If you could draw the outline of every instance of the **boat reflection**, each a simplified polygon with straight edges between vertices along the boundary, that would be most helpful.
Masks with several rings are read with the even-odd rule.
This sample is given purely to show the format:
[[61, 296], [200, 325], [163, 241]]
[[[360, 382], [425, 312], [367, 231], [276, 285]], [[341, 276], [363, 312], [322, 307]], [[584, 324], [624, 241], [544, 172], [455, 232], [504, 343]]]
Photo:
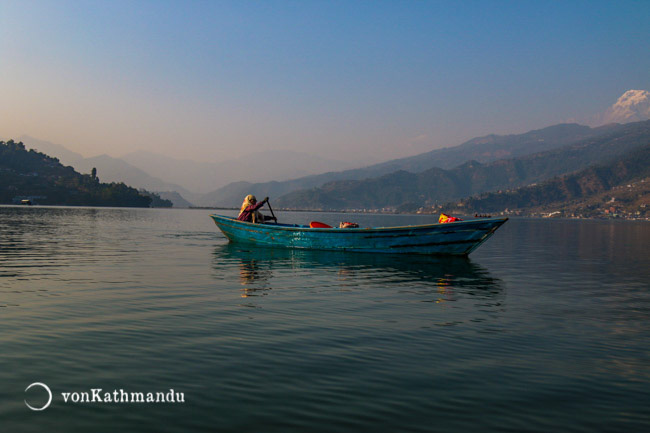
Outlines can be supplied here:
[[320, 279], [336, 282], [339, 289], [355, 290], [359, 288], [392, 287], [401, 292], [408, 292], [423, 296], [423, 302], [444, 302], [469, 295], [479, 299], [493, 299], [503, 292], [503, 284], [499, 279], [492, 277], [488, 271], [467, 258], [450, 256], [434, 256], [371, 254], [312, 250], [260, 248], [254, 246], [229, 243], [215, 247], [213, 260], [216, 273], [225, 267], [238, 266], [242, 297], [266, 295], [272, 284], [278, 287], [292, 286], [288, 278], [296, 277], [305, 281]]

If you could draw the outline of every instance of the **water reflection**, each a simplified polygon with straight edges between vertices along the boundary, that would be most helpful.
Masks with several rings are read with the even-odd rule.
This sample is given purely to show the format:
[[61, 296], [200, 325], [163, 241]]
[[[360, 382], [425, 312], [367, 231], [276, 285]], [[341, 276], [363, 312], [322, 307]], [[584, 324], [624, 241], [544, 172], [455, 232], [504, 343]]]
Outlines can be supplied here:
[[263, 295], [274, 285], [281, 286], [287, 275], [302, 277], [306, 281], [313, 281], [323, 278], [324, 274], [335, 275], [340, 289], [351, 290], [362, 287], [391, 287], [403, 293], [412, 293], [428, 298], [421, 301], [438, 303], [454, 300], [459, 296], [471, 295], [477, 299], [491, 299], [503, 293], [503, 284], [499, 279], [492, 277], [487, 270], [466, 258], [407, 255], [367, 254], [309, 250], [260, 248], [247, 245], [226, 244], [215, 247], [213, 260], [215, 273], [221, 275], [224, 268], [236, 266], [239, 270], [239, 280], [243, 297]]

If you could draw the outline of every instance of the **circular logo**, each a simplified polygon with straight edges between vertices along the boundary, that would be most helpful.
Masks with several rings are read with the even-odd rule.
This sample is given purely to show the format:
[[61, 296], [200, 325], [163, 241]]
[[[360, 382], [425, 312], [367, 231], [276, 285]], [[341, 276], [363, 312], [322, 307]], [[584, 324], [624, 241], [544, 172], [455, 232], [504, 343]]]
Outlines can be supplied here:
[[26, 393], [29, 389], [30, 389], [35, 386], [39, 386], [46, 390], [48, 394], [48, 400], [46, 404], [42, 407], [39, 408], [31, 406], [25, 399], [24, 401], [25, 403], [28, 408], [34, 411], [41, 411], [47, 408], [51, 404], [52, 398], [52, 393], [49, 387], [43, 383], [37, 382], [29, 385], [25, 390]]

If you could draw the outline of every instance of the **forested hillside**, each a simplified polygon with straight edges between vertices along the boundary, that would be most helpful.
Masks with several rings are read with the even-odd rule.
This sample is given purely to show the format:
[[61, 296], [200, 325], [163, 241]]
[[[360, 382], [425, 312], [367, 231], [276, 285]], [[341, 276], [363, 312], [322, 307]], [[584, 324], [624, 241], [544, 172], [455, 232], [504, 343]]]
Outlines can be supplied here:
[[487, 193], [464, 199], [457, 203], [450, 203], [440, 207], [448, 211], [467, 213], [501, 212], [514, 213], [524, 210], [528, 213], [545, 211], [549, 212], [554, 211], [571, 216], [583, 216], [587, 217], [618, 213], [633, 216], [646, 217], [650, 188], [650, 182], [645, 181], [650, 177], [650, 144], [641, 148], [606, 163], [593, 166], [574, 174], [558, 177], [540, 184], [507, 191]]
[[[6, 142], [0, 141], [0, 203], [5, 204], [19, 203], [21, 199], [30, 199], [34, 204], [53, 205], [112, 206], [135, 207], [149, 207], [152, 202], [152, 198], [122, 183], [101, 183], [96, 173], [90, 175], [77, 173], [72, 167], [63, 166], [59, 160], [33, 150], [26, 150], [23, 143], [10, 140]], [[160, 206], [171, 206], [170, 202], [157, 200]]]

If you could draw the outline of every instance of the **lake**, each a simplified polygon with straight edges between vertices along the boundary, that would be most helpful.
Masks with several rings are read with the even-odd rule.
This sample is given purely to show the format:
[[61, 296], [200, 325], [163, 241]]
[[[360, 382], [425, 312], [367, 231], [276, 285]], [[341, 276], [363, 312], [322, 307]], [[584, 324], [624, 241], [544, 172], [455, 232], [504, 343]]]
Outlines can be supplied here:
[[[0, 430], [8, 432], [222, 431], [227, 432], [586, 432], [650, 432], [650, 223], [644, 222], [532, 219], [511, 219], [467, 259], [266, 249], [228, 244], [204, 210], [23, 207], [0, 206]], [[436, 216], [335, 214], [275, 212], [282, 223], [355, 221], [364, 226], [430, 223]], [[108, 402], [104, 395], [117, 393], [170, 394], [175, 402]], [[81, 402], [85, 394], [95, 401]]]

